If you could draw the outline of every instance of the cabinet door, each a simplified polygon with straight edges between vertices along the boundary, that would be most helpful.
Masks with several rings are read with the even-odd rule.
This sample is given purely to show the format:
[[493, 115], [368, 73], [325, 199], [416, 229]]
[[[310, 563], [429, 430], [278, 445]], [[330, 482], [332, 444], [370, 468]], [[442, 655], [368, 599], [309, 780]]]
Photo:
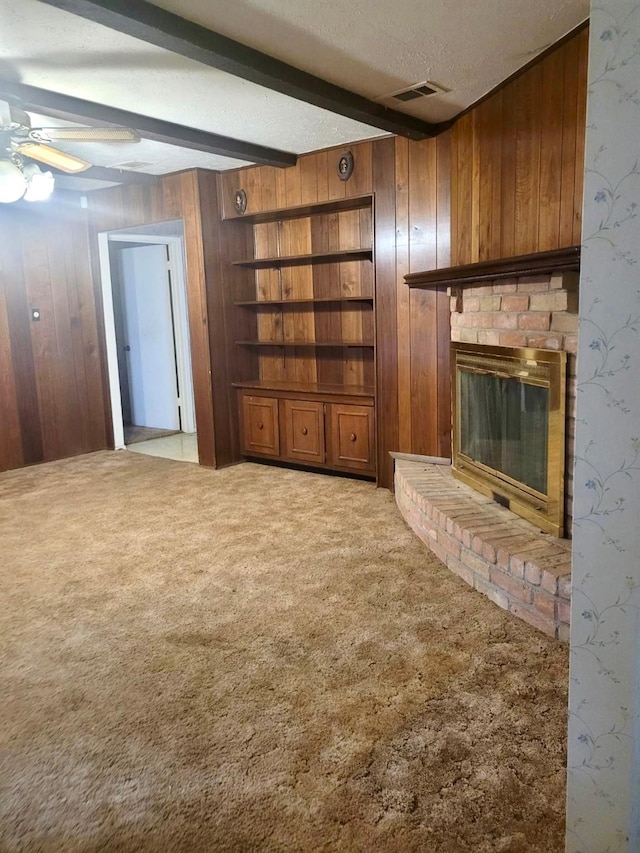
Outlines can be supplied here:
[[321, 464], [325, 462], [324, 406], [322, 402], [291, 400], [287, 399], [281, 401], [284, 424], [285, 455], [288, 459], [312, 463]]
[[247, 455], [260, 454], [260, 455], [279, 456], [280, 452], [280, 447], [278, 421], [278, 400], [274, 398], [241, 394], [240, 398], [241, 402], [242, 444], [242, 452]]
[[352, 469], [371, 472], [375, 470], [374, 407], [353, 405], [329, 404], [329, 454], [328, 463], [335, 467]]

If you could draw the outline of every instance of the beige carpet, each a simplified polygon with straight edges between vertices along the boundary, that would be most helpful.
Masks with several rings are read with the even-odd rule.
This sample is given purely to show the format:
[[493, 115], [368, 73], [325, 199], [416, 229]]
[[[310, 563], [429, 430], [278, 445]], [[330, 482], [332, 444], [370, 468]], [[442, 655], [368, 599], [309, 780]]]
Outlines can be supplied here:
[[196, 851], [361, 851], [365, 853], [552, 852], [563, 850], [567, 650], [494, 606], [444, 569], [399, 519], [391, 494], [368, 483], [248, 464], [220, 471], [124, 452], [106, 452], [0, 475], [2, 673], [0, 680], [0, 849], [4, 851], [151, 851], [189, 853]]

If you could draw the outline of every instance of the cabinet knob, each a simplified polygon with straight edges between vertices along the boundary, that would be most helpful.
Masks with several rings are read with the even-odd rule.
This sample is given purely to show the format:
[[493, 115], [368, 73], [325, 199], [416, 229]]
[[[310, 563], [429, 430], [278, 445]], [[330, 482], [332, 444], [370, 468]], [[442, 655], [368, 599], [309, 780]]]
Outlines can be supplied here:
[[355, 442], [357, 439], [357, 437], [355, 433], [351, 433], [350, 436], [350, 441]]
[[305, 437], [308, 433], [308, 431], [306, 427], [302, 427], [301, 431], [302, 435], [305, 435]]
[[260, 421], [257, 425], [258, 430], [262, 430], [264, 428], [264, 424], [261, 422]]

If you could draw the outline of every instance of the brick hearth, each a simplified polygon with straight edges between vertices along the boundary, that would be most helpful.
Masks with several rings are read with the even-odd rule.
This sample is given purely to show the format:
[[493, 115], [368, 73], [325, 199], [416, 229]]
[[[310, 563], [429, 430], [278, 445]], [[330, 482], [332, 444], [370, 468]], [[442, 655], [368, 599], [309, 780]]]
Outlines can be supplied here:
[[455, 479], [448, 464], [431, 464], [395, 458], [395, 495], [397, 504], [405, 521], [440, 560], [471, 586], [501, 607], [545, 633], [567, 642], [569, 633], [571, 550], [570, 542], [541, 532], [534, 526]]

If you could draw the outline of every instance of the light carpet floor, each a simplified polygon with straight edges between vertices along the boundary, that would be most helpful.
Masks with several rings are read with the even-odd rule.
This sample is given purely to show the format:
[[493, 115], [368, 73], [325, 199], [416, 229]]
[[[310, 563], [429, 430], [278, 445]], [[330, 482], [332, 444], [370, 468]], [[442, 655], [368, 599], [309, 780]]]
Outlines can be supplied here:
[[390, 494], [368, 483], [250, 464], [219, 471], [125, 452], [105, 452], [0, 475], [1, 584], [0, 635], [3, 651], [0, 685], [0, 849], [3, 853], [124, 851], [252, 853], [256, 851], [356, 851], [364, 853], [552, 853], [563, 850], [567, 649], [500, 610], [447, 571], [402, 523]]

